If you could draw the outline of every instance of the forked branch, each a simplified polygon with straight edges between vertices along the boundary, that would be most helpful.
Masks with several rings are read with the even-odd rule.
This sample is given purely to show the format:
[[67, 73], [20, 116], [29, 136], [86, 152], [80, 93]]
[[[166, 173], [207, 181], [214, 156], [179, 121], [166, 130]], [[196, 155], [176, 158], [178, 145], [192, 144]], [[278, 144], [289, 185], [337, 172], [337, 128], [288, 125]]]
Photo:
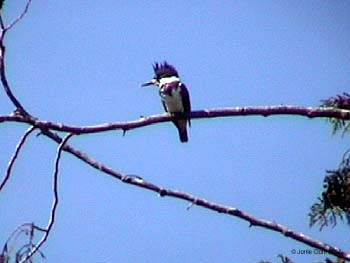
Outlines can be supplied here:
[[44, 234], [40, 240], [33, 248], [33, 249], [19, 262], [24, 263], [34, 255], [46, 241], [54, 224], [56, 215], [56, 212], [59, 200], [58, 189], [58, 185], [59, 163], [61, 158], [62, 152], [62, 151], [66, 143], [73, 135], [74, 134], [68, 134], [61, 142], [58, 147], [56, 156], [54, 164], [53, 179], [53, 184], [52, 188], [53, 194], [53, 201], [51, 210], [50, 217], [47, 227], [43, 230]]

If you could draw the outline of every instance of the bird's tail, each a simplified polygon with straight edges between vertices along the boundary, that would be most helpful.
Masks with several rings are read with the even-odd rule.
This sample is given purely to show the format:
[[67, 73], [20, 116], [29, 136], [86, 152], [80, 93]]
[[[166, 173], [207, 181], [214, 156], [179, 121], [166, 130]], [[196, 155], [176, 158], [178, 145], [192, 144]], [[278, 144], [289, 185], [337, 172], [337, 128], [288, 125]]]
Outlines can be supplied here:
[[188, 142], [187, 124], [187, 120], [178, 120], [175, 122], [174, 123], [178, 130], [180, 141], [183, 143]]
[[188, 138], [187, 129], [186, 129], [183, 131], [181, 131], [180, 129], [178, 130], [179, 132], [180, 141], [183, 143], [188, 142]]

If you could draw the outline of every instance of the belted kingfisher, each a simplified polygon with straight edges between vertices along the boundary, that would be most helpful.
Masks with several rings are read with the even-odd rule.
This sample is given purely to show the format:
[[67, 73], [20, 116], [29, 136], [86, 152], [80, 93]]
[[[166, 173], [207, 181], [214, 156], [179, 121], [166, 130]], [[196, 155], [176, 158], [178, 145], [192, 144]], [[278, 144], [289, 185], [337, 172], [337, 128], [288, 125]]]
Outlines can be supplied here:
[[[155, 75], [152, 80], [142, 85], [143, 87], [153, 85], [157, 86], [159, 89], [159, 94], [161, 98], [163, 106], [165, 110], [173, 115], [190, 114], [191, 112], [191, 107], [189, 93], [186, 87], [180, 80], [177, 70], [171, 65], [166, 62], [162, 64], [154, 63], [153, 68]], [[189, 116], [185, 117], [187, 118], [173, 120], [174, 125], [177, 127], [179, 133], [180, 141], [183, 143], [188, 141], [187, 128], [187, 121], [191, 125]]]

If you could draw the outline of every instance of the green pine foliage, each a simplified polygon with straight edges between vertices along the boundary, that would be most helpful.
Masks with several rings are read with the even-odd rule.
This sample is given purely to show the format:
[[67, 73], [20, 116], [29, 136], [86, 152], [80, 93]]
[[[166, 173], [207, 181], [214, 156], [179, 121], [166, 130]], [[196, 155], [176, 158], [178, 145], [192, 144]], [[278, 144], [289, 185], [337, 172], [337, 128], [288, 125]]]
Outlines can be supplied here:
[[[329, 107], [337, 109], [341, 109], [343, 110], [350, 111], [350, 94], [345, 92], [343, 94], [332, 97], [322, 101], [321, 107]], [[346, 133], [350, 132], [350, 121], [335, 118], [331, 118], [327, 120], [331, 123], [332, 127], [332, 133], [334, 134], [340, 131], [341, 131], [343, 137], [345, 133]]]
[[309, 213], [310, 221], [310, 226], [318, 224], [321, 231], [323, 227], [330, 225], [334, 227], [337, 223], [337, 219], [339, 219], [350, 224], [350, 151], [347, 151], [344, 155], [342, 161], [339, 166], [338, 170], [332, 170], [326, 171], [326, 175], [324, 179], [323, 191], [317, 202], [312, 205]]

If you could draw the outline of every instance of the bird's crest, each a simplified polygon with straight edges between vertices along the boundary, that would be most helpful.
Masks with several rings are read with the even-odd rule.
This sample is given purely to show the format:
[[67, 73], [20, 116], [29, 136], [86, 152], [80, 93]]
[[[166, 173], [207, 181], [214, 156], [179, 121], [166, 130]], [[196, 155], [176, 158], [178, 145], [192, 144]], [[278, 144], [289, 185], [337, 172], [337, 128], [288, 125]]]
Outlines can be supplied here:
[[159, 63], [154, 63], [153, 68], [155, 75], [155, 79], [160, 80], [161, 78], [175, 76], [175, 77], [179, 77], [177, 70], [171, 65], [170, 66], [165, 60], [163, 64]]

